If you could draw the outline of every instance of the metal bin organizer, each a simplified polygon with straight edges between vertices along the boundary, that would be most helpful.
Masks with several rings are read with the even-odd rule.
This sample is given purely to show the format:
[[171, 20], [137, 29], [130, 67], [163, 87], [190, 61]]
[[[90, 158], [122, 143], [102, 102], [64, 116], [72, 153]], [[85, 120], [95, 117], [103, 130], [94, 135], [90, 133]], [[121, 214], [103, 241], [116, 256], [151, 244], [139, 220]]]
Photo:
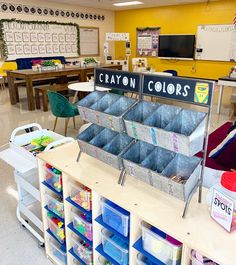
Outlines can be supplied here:
[[127, 134], [132, 137], [138, 139], [145, 139], [146, 135], [146, 129], [143, 125], [144, 120], [148, 117], [156, 110], [160, 107], [160, 104], [156, 103], [148, 102], [144, 101], [140, 101], [140, 102], [124, 115], [124, 120]]
[[104, 111], [102, 122], [102, 126], [106, 127], [119, 132], [123, 132], [125, 131], [124, 120], [123, 122], [123, 117], [128, 110], [137, 102], [136, 100], [128, 97], [122, 96], [117, 100], [117, 101]]
[[60, 262], [60, 264], [66, 265], [67, 263], [67, 258], [65, 248], [57, 242], [51, 238], [49, 238], [49, 250], [50, 252], [53, 256], [54, 257]]
[[100, 99], [106, 95], [107, 93], [105, 92], [95, 91], [91, 93], [77, 103], [77, 107], [79, 111], [81, 119], [88, 121], [90, 121], [92, 118], [94, 114], [94, 111], [89, 108]]
[[[89, 122], [97, 124], [105, 127], [104, 124], [109, 117], [108, 115], [104, 113], [106, 109], [107, 109], [114, 104], [113, 103], [117, 102], [121, 96], [113, 93], [106, 93], [105, 95], [96, 101], [91, 105], [90, 104], [87, 108], [87, 119]], [[94, 93], [93, 91], [92, 95]], [[79, 102], [78, 105], [80, 104]], [[86, 112], [85, 113], [86, 116]]]
[[[186, 201], [189, 195], [198, 181], [200, 176], [201, 168], [201, 159], [197, 157], [189, 157], [179, 154], [177, 154], [174, 158], [161, 173], [161, 176], [152, 173], [153, 186], [178, 198], [182, 200]], [[182, 183], [177, 182], [172, 178], [176, 177], [180, 177], [183, 181]]]
[[168, 124], [181, 110], [181, 108], [173, 106], [166, 105], [162, 105], [148, 117], [143, 121], [143, 133], [141, 134], [139, 139], [150, 143], [156, 145], [161, 146], [162, 144], [162, 138], [157, 136], [160, 129], [164, 129]]
[[126, 153], [122, 155], [123, 160], [123, 164], [127, 174], [131, 175], [149, 184], [151, 184], [151, 177], [149, 173], [150, 170], [141, 165], [141, 164], [149, 154], [153, 151], [155, 147], [152, 145], [148, 143], [142, 141], [138, 141], [128, 149]]
[[[118, 169], [122, 169], [122, 163], [121, 156], [126, 150], [133, 140], [132, 138], [125, 134], [120, 134], [116, 132], [106, 128], [100, 130], [99, 126], [95, 125], [91, 125], [91, 126], [81, 133], [78, 137], [79, 144], [81, 151], [86, 153]], [[97, 127], [99, 132], [95, 137], [94, 132], [96, 131]]]
[[182, 245], [182, 243], [160, 231], [160, 230], [153, 227], [149, 228], [144, 224], [142, 224], [142, 241], [144, 250], [146, 251], [155, 257], [162, 262], [167, 265], [180, 265], [181, 263]]
[[129, 260], [129, 248], [128, 243], [124, 242], [121, 238], [109, 231], [104, 229], [103, 228], [101, 232], [102, 239], [103, 251], [121, 265], [127, 265]]
[[206, 120], [206, 113], [192, 110], [184, 109], [176, 115], [174, 119], [165, 127], [165, 131], [160, 131], [160, 133], [157, 137], [161, 139], [169, 139], [169, 141], [160, 141], [160, 146], [177, 152], [188, 156], [192, 156], [201, 151], [203, 147], [205, 126]]
[[130, 213], [116, 204], [108, 200], [105, 200], [103, 197], [101, 201], [102, 209], [102, 216], [103, 222], [107, 224], [115, 230], [117, 231], [121, 234], [126, 237], [128, 236], [129, 228], [129, 223]]

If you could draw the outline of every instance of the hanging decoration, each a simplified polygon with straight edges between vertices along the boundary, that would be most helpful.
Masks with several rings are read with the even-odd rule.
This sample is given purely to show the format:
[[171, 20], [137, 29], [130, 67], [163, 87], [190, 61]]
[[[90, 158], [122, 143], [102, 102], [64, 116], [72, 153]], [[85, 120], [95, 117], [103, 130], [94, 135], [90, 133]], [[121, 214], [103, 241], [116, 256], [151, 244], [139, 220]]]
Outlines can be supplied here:
[[11, 13], [20, 14], [24, 14], [40, 16], [58, 17], [71, 18], [77, 19], [92, 20], [104, 21], [105, 20], [105, 16], [101, 14], [89, 13], [85, 12], [81, 12], [73, 10], [67, 10], [57, 9], [45, 7], [39, 7], [20, 4], [1, 2], [0, 3], [0, 12]]

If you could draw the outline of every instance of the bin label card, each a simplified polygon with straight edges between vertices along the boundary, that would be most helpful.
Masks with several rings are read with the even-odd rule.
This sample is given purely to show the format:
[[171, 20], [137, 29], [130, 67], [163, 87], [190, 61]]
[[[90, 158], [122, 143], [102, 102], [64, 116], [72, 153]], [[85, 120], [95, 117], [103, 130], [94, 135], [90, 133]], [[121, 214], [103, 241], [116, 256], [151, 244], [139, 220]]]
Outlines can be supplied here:
[[202, 83], [198, 82], [195, 87], [195, 91], [194, 100], [195, 103], [207, 104], [208, 103], [209, 95], [209, 84], [207, 83]]
[[211, 217], [218, 223], [223, 227], [229, 232], [231, 231], [231, 227], [232, 223], [234, 208], [234, 203], [231, 199], [227, 197], [223, 194], [215, 189], [214, 188], [212, 201], [211, 208]]
[[141, 74], [122, 71], [103, 68], [96, 68], [95, 71], [95, 86], [99, 86], [104, 87], [121, 90], [124, 91], [136, 92], [138, 93], [140, 89], [140, 75]]
[[208, 81], [196, 79], [178, 77], [174, 76], [169, 77], [165, 76], [158, 75], [144, 74], [143, 89], [143, 94], [145, 95], [173, 99], [181, 101], [188, 102], [198, 105], [202, 105], [209, 106], [211, 105], [214, 82], [212, 81]]

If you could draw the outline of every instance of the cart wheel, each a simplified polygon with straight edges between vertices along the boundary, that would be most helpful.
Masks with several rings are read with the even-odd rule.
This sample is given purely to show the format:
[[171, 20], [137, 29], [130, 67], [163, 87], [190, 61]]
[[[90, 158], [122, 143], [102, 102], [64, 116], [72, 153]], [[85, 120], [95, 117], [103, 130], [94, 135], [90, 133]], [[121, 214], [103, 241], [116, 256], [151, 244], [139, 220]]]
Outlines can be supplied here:
[[46, 247], [44, 246], [46, 245], [42, 242], [39, 242], [39, 246], [42, 248]]
[[[27, 220], [23, 220], [27, 223], [29, 223], [29, 221]], [[25, 227], [25, 225], [23, 224], [21, 224], [24, 229]]]

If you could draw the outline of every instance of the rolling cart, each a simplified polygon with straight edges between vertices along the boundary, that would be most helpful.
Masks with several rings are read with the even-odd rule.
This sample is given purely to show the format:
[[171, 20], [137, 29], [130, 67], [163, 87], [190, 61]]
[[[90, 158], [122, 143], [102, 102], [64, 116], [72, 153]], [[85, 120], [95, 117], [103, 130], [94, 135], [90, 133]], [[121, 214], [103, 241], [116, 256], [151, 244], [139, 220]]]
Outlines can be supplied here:
[[0, 152], [0, 158], [14, 168], [14, 175], [17, 186], [18, 196], [18, 205], [16, 211], [16, 215], [22, 226], [29, 230], [39, 241], [40, 246], [44, 246], [43, 226], [41, 212], [41, 201], [39, 187], [39, 183], [37, 165], [37, 159], [35, 155], [25, 149], [23, 146], [30, 143], [32, 139], [39, 138], [46, 136], [50, 137], [54, 139], [53, 143], [48, 144], [44, 151], [47, 151], [57, 146], [74, 140], [73, 138], [65, 137], [46, 129], [43, 129], [39, 124], [34, 123], [26, 125], [17, 128], [12, 132], [8, 148]]

